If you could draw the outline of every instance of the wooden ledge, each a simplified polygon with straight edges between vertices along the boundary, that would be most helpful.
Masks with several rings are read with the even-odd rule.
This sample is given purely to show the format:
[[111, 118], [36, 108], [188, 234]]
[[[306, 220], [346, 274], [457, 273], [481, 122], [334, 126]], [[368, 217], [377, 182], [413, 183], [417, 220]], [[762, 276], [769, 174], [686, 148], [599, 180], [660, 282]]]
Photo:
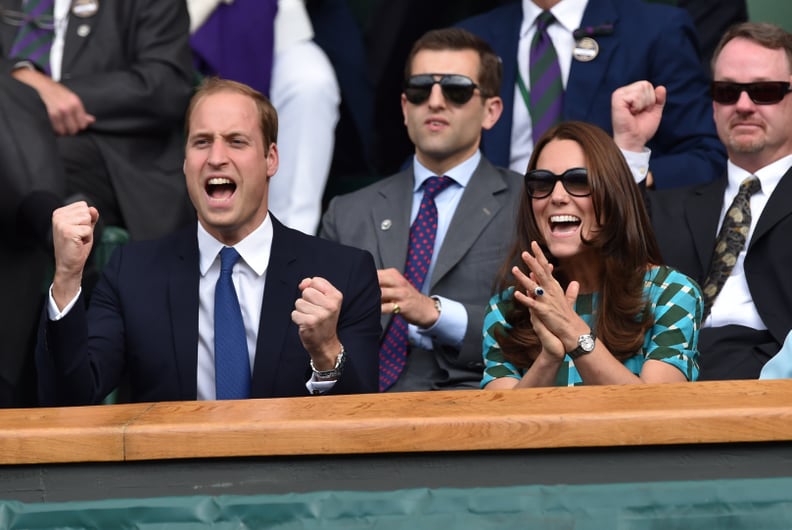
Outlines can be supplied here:
[[782, 441], [792, 441], [792, 380], [773, 381], [731, 381], [682, 384], [530, 389], [504, 392], [458, 391], [331, 396], [222, 402], [181, 402], [65, 408], [0, 410], [0, 464], [176, 459], [189, 458], [459, 451]]

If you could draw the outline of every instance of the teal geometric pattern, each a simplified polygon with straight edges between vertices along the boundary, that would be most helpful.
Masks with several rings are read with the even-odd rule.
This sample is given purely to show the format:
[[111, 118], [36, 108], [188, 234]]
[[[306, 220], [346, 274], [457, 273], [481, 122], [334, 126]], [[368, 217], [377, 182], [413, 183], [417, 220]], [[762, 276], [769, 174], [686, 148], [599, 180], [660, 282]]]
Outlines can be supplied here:
[[[648, 270], [644, 282], [644, 294], [655, 321], [653, 326], [647, 331], [641, 350], [622, 363], [633, 373], [639, 375], [646, 360], [651, 359], [668, 363], [679, 369], [690, 382], [698, 379], [699, 369], [698, 335], [701, 321], [703, 306], [701, 291], [697, 284], [684, 274], [665, 266], [658, 266]], [[498, 330], [511, 328], [503, 316], [513, 304], [513, 287], [492, 297], [486, 312], [483, 327], [483, 354], [485, 365], [481, 388], [496, 378], [505, 377], [521, 378], [524, 372], [505, 360], [495, 338]], [[595, 313], [598, 302], [598, 293], [578, 295], [574, 311], [594, 330]], [[572, 359], [566, 356], [557, 375], [556, 386], [577, 386], [583, 383]]]

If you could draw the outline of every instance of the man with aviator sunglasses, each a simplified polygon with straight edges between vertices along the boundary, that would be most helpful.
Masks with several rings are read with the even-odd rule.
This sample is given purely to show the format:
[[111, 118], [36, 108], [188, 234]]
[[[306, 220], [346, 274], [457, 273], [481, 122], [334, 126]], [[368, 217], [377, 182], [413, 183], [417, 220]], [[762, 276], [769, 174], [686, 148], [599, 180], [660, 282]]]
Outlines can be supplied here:
[[[720, 285], [712, 280], [719, 274], [726, 277], [722, 285], [712, 291], [711, 309], [705, 316], [699, 338], [701, 357], [700, 380], [758, 378], [764, 364], [778, 352], [792, 326], [792, 277], [789, 273], [792, 251], [789, 239], [792, 232], [792, 137], [792, 99], [789, 95], [792, 78], [792, 34], [772, 24], [746, 23], [731, 27], [723, 36], [713, 56], [711, 94], [717, 131], [728, 152], [727, 177], [709, 184], [682, 190], [651, 191], [647, 193], [658, 241], [667, 263], [697, 280], [707, 293], [707, 285]], [[759, 182], [752, 184], [750, 198], [739, 201], [750, 205], [750, 226], [736, 229], [745, 235], [743, 248], [725, 261], [713, 258], [731, 245], [716, 246], [722, 226], [730, 217], [736, 226], [746, 217], [733, 202], [740, 188], [750, 186], [744, 182], [755, 177]], [[731, 270], [716, 266], [722, 261], [732, 266]]]
[[[407, 324], [406, 363], [394, 369], [386, 351], [380, 350], [380, 391], [413, 391], [479, 387], [483, 368], [481, 332], [485, 306], [490, 296], [496, 271], [505, 257], [521, 191], [521, 177], [517, 173], [491, 165], [479, 152], [482, 130], [490, 129], [501, 116], [502, 104], [500, 97], [501, 63], [487, 43], [465, 30], [453, 28], [429, 31], [416, 41], [407, 60], [401, 104], [408, 135], [415, 146], [415, 156], [409, 168], [350, 194], [333, 198], [324, 217], [320, 236], [371, 251], [375, 258], [382, 296], [384, 343], [392, 347], [394, 327]], [[418, 228], [431, 206], [425, 196], [435, 176], [447, 186], [435, 196], [436, 226], [433, 243], [428, 242], [428, 270], [415, 276], [411, 271], [415, 263], [408, 258], [408, 248], [416, 246]]]

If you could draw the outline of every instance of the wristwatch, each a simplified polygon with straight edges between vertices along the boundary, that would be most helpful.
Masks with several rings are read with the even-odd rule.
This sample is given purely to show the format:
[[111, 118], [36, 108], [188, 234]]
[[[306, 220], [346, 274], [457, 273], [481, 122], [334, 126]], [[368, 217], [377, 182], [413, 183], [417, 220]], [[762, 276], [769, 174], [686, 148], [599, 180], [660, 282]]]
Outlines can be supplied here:
[[312, 359], [310, 361], [310, 365], [315, 377], [319, 381], [326, 381], [338, 379], [343, 371], [346, 356], [344, 347], [341, 344], [341, 350], [336, 359], [335, 366], [331, 369], [322, 371], [316, 369]]
[[586, 354], [590, 353], [594, 350], [595, 346], [595, 342], [596, 336], [592, 333], [579, 336], [578, 341], [578, 347], [566, 354], [574, 360]]

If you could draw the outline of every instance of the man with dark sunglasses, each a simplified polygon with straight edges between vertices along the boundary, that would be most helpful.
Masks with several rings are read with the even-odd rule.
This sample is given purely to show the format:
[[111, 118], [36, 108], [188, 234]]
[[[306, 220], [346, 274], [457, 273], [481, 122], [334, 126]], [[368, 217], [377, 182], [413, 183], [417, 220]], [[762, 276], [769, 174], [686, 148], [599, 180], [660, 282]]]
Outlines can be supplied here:
[[[358, 191], [333, 199], [324, 217], [320, 236], [371, 251], [375, 258], [382, 295], [383, 337], [380, 352], [380, 391], [412, 391], [479, 387], [483, 369], [481, 331], [485, 305], [491, 294], [494, 279], [512, 233], [521, 186], [521, 175], [493, 166], [479, 152], [482, 130], [490, 129], [501, 116], [502, 103], [500, 98], [501, 64], [487, 43], [467, 31], [453, 28], [431, 31], [422, 36], [414, 45], [407, 60], [401, 104], [408, 135], [415, 146], [415, 155], [409, 168]], [[441, 190], [430, 200], [434, 189]]]
[[729, 154], [726, 178], [709, 184], [683, 190], [648, 193], [653, 221], [664, 257], [668, 263], [697, 280], [705, 293], [704, 318], [700, 334], [701, 370], [700, 380], [757, 378], [763, 365], [779, 351], [792, 325], [792, 276], [789, 272], [792, 261], [792, 127], [792, 97], [789, 92], [792, 79], [792, 35], [772, 24], [746, 23], [731, 27], [722, 38], [713, 56], [711, 92], [716, 129]]

